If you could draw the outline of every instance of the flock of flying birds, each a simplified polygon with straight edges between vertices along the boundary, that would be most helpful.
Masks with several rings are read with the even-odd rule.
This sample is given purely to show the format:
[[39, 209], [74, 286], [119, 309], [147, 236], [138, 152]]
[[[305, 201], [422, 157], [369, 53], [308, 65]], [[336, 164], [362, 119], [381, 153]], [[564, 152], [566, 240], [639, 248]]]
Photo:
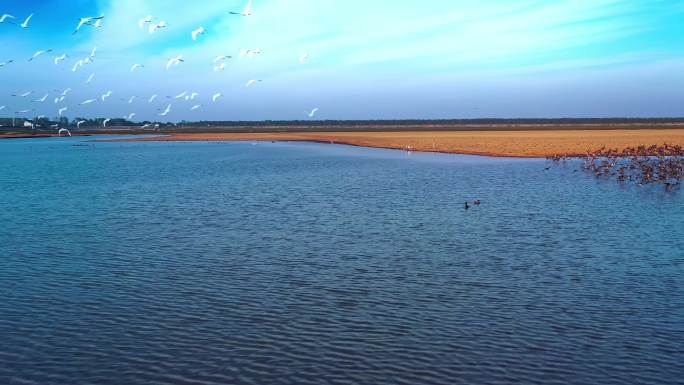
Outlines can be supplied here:
[[[152, 14], [138, 20], [138, 28], [147, 29], [148, 34], [153, 34], [168, 27], [166, 21], [156, 21]], [[85, 28], [97, 29], [102, 27], [105, 16], [101, 15], [94, 17], [86, 17], [80, 18], [72, 34], [76, 34]], [[61, 118], [69, 109], [65, 102], [72, 89], [68, 88], [53, 96], [57, 115]], [[24, 29], [28, 28], [34, 14], [29, 15], [20, 23], [12, 14], [3, 14], [0, 18], [0, 24], [12, 24]], [[71, 71], [76, 72], [94, 61], [97, 54], [97, 47], [94, 47], [88, 56], [76, 60]], [[226, 62], [233, 56], [225, 55], [217, 55], [213, 61], [213, 70], [217, 72], [225, 70]], [[76, 105], [84, 106], [99, 102], [106, 102], [114, 93], [110, 90], [102, 93], [100, 97], [84, 100]], [[167, 96], [168, 99], [183, 101], [192, 101], [198, 99], [199, 93], [185, 91], [175, 96]], [[253, 0], [249, 0], [242, 12], [228, 12], [232, 15], [247, 17], [252, 16]], [[168, 60], [165, 66], [167, 70], [180, 65], [185, 61], [181, 54]], [[262, 49], [242, 49], [239, 56], [251, 58], [262, 54]], [[207, 32], [205, 28], [200, 26], [190, 32], [191, 40], [196, 41]], [[172, 114], [173, 106], [171, 102], [157, 114], [161, 119]], [[35, 52], [27, 61], [31, 62], [44, 55], [52, 53], [52, 48]], [[69, 58], [65, 53], [53, 58], [54, 65], [58, 65]], [[60, 135], [71, 135], [68, 129], [56, 124], [50, 127], [57, 129]], [[49, 93], [31, 101], [34, 103], [48, 103]], [[18, 98], [27, 98], [35, 93], [32, 90], [23, 93], [11, 95]], [[142, 70], [145, 66], [136, 62], [130, 68], [130, 72]], [[309, 54], [305, 53], [299, 57], [299, 63], [305, 65], [309, 59]], [[252, 87], [263, 80], [253, 79], [246, 82], [245, 88]], [[27, 109], [13, 112], [15, 115], [32, 113], [37, 109]], [[223, 95], [219, 91], [211, 97], [212, 103], [216, 103]], [[313, 110], [305, 112], [309, 118], [314, 118], [319, 109], [315, 107]], [[147, 105], [157, 100], [159, 95], [155, 94], [146, 99]], [[131, 121], [136, 115], [135, 111], [123, 117], [127, 121]], [[0, 69], [15, 62], [15, 60], [0, 62]], [[148, 124], [141, 125], [141, 128], [159, 127], [159, 124]], [[91, 83], [95, 76], [94, 72], [86, 79], [86, 84]], [[195, 104], [189, 110], [194, 111], [201, 108], [202, 104]], [[112, 118], [102, 120], [102, 124], [105, 129]], [[87, 121], [81, 120], [75, 123], [78, 129]], [[136, 96], [132, 96], [127, 100], [129, 105], [134, 103]], [[35, 119], [36, 121], [47, 117], [43, 114]], [[7, 106], [0, 105], [0, 111], [7, 109]]]

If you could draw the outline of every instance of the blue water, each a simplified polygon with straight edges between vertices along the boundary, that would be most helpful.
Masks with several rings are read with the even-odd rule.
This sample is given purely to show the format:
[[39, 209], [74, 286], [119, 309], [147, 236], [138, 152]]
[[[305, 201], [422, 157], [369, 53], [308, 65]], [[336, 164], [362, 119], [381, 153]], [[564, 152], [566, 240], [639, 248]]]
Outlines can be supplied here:
[[[523, 160], [428, 154], [303, 143], [93, 143], [81, 138], [0, 141], [0, 384], [683, 384], [684, 376], [684, 193], [626, 186], [574, 171], [574, 165], [552, 168], [546, 160]], [[464, 211], [463, 201], [481, 199], [484, 204]]]

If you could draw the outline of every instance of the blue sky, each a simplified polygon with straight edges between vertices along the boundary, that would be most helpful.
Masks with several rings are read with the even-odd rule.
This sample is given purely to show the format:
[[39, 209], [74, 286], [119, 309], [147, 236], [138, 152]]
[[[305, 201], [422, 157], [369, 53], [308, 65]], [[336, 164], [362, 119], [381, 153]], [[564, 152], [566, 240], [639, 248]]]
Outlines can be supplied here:
[[[660, 0], [557, 0], [553, 1], [455, 0], [397, 1], [383, 0], [255, 0], [252, 17], [230, 16], [229, 11], [241, 11], [247, 0], [193, 1], [155, 0], [64, 0], [60, 1], [0, 1], [0, 12], [15, 15], [20, 22], [31, 13], [35, 14], [27, 30], [8, 23], [0, 24], [0, 63], [12, 59], [17, 61], [0, 69], [0, 106], [6, 105], [0, 116], [10, 116], [12, 111], [35, 108], [37, 114], [56, 116], [59, 107], [68, 107], [67, 117], [120, 117], [136, 112], [135, 120], [159, 120], [158, 112], [171, 102], [173, 110], [165, 120], [250, 120], [307, 118], [305, 111], [319, 107], [318, 119], [344, 119], [532, 117], [684, 116], [684, 1]], [[138, 27], [138, 20], [150, 14], [169, 23], [167, 28], [151, 35]], [[79, 17], [106, 15], [101, 29], [88, 28], [72, 36]], [[73, 63], [89, 55], [94, 46], [98, 48], [94, 62], [72, 72]], [[218, 55], [232, 55], [224, 71], [214, 72], [212, 61]], [[114, 93], [107, 101], [78, 106], [83, 100], [96, 98], [110, 90]], [[166, 60], [181, 54], [186, 60], [180, 66], [165, 70]], [[263, 54], [253, 58], [238, 58], [241, 49], [261, 49]], [[185, 101], [165, 98], [185, 92], [200, 94], [195, 100]], [[202, 25], [207, 33], [194, 42], [189, 32]], [[54, 99], [65, 87], [74, 89], [62, 102], [55, 104]], [[30, 63], [26, 60], [37, 50], [54, 49]], [[25, 99], [9, 95], [31, 90], [35, 93]], [[55, 66], [54, 57], [65, 53], [69, 58]], [[146, 67], [131, 74], [130, 67], [138, 62]], [[247, 89], [244, 84], [251, 79], [264, 80]], [[224, 96], [214, 104], [210, 97], [219, 91]], [[47, 93], [51, 96], [43, 103], [31, 102]], [[303, 66], [298, 60], [306, 52], [311, 57]], [[145, 101], [155, 93], [160, 96], [153, 104]], [[90, 85], [85, 80], [93, 73]]]

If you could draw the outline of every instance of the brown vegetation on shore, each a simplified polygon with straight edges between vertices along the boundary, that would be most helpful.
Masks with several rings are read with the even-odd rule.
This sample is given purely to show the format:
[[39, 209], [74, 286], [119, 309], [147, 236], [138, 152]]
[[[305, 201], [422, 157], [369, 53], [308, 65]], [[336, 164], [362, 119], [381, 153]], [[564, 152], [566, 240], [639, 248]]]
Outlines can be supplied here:
[[650, 130], [556, 130], [514, 131], [424, 131], [396, 132], [363, 132], [277, 133], [182, 133], [153, 137], [132, 139], [138, 141], [305, 141], [345, 144], [370, 147], [420, 151], [518, 157], [549, 157], [560, 154], [569, 155], [582, 155], [601, 148], [611, 148], [622, 150], [632, 147], [647, 146], [666, 143], [684, 146], [684, 129], [654, 129]]

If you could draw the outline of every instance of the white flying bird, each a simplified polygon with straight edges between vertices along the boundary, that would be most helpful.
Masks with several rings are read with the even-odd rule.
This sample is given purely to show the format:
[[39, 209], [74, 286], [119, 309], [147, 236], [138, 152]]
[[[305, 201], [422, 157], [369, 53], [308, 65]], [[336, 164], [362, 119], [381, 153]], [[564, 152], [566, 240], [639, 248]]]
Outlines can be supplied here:
[[68, 88], [64, 90], [60, 95], [62, 96], [66, 96], [71, 90], [71, 88]]
[[191, 34], [193, 41], [196, 41], [198, 36], [206, 33], [206, 31], [204, 27], [199, 27], [191, 32]]
[[19, 111], [15, 112], [18, 114], [23, 114], [28, 113], [34, 111], [33, 109], [28, 109]]
[[171, 111], [171, 104], [169, 104], [163, 112], [158, 115], [160, 116], [167, 116]]
[[98, 47], [94, 47], [91, 52], [90, 57], [90, 58], [94, 58], [96, 54], [97, 48]]
[[91, 83], [95, 75], [94, 73], [90, 75], [86, 81], [86, 85], [87, 84]]
[[106, 99], [112, 95], [112, 91], [110, 90], [106, 92], [106, 93], [101, 96], [101, 100], [104, 102]]
[[68, 107], [65, 107], [58, 109], [58, 115], [61, 116], [62, 116], [63, 113], [68, 110]]
[[185, 91], [180, 94], [174, 97], [176, 99], [181, 99], [185, 97], [186, 97], [186, 96], [188, 92], [186, 91]]
[[196, 92], [194, 92], [190, 95], [189, 100], [193, 100], [200, 95]]
[[32, 14], [28, 16], [23, 23], [19, 25], [20, 27], [25, 29], [28, 28], [28, 25], [30, 21], [34, 15]]
[[107, 123], [112, 120], [110, 119], [105, 119], [103, 122], [103, 127], [107, 128], [106, 127]]
[[140, 19], [138, 22], [139, 28], [142, 29], [144, 28], [145, 24], [152, 23], [153, 19], [153, 15], [149, 15], [144, 18]]
[[202, 106], [200, 105], [196, 105], [192, 107], [191, 106], [191, 111], [193, 111], [198, 109]]
[[165, 21], [162, 21], [156, 24], [151, 24], [148, 29], [148, 32], [151, 34], [155, 33], [158, 29], [165, 28], [167, 27], [167, 25]]
[[100, 15], [99, 17], [90, 17], [80, 18], [77, 26], [73, 34], [76, 34], [84, 25], [88, 25], [92, 26], [91, 22], [98, 20], [104, 19], [104, 15]]
[[4, 106], [0, 106], [0, 110], [3, 110], [7, 107], [3, 105]]
[[80, 120], [82, 121], [78, 121], [77, 124], [77, 129], [80, 129], [80, 127], [83, 123], [87, 123], [86, 122], [85, 120]]
[[89, 99], [87, 100], [86, 100], [79, 104], [80, 105], [84, 105], [91, 104], [97, 101], [95, 100], [97, 99]]
[[135, 64], [131, 67], [130, 71], [133, 72], [137, 69], [144, 68], [144, 66], [140, 64]]
[[222, 71], [225, 70], [225, 63], [221, 63], [219, 64], [214, 66], [213, 71], [216, 72]]
[[6, 66], [6, 65], [11, 63], [15, 61], [13, 60], [9, 60], [6, 62], [2, 62], [0, 63], [0, 67], [2, 67]]
[[299, 58], [299, 63], [301, 64], [305, 64], [308, 60], [310, 56], [308, 53], [306, 53]]
[[252, 5], [253, 1], [252, 0], [248, 0], [248, 2], [242, 12], [230, 12], [230, 14], [242, 16], [251, 16], [252, 14]]
[[81, 59], [82, 60], [78, 60], [74, 65], [72, 69], [72, 72], [76, 72], [77, 70], [78, 69], [84, 65], [84, 61]]
[[148, 99], [148, 103], [152, 103], [158, 96], [159, 95], [155, 94], [153, 95]]
[[52, 49], [47, 49], [49, 50], [42, 50], [35, 52], [31, 58], [27, 61], [32, 61], [38, 57], [46, 53], [52, 52]]
[[33, 101], [36, 102], [45, 102], [46, 98], [47, 100], [48, 94], [46, 94], [41, 98]]
[[54, 59], [54, 64], [57, 65], [62, 61], [64, 61], [67, 57], [67, 55], [66, 54], [62, 54]]
[[136, 97], [137, 96], [131, 96], [128, 101], [129, 104], [131, 104], [135, 101]]
[[246, 56], [250, 58], [252, 58], [257, 55], [262, 54], [263, 51], [262, 50], [257, 48], [258, 49], [242, 49], [240, 53], [240, 58], [242, 58]]
[[319, 108], [314, 108], [311, 112], [307, 112], [309, 117], [310, 118], [314, 118], [316, 113], [318, 112]]
[[64, 128], [60, 128], [62, 129], [59, 129], [58, 134], [61, 138], [62, 134], [62, 133], [66, 133], [70, 137], [72, 136], [68, 129]]
[[226, 60], [232, 58], [232, 56], [224, 55], [220, 55], [216, 57], [213, 62], [216, 63], [218, 63]]
[[184, 62], [183, 57], [182, 55], [178, 55], [177, 57], [169, 59], [166, 65], [166, 69], [168, 70], [172, 67], [170, 66], [177, 66], [182, 62]]
[[260, 82], [263, 80], [250, 80], [246, 83], [245, 87], [248, 88], [258, 82]]
[[127, 116], [124, 116], [124, 119], [129, 121], [137, 114], [135, 113], [131, 113]]
[[28, 91], [26, 92], [18, 95], [14, 94], [11, 96], [15, 96], [26, 97], [32, 94], [34, 92], [32, 91]]
[[222, 94], [221, 93], [218, 93], [214, 94], [212, 98], [212, 102], [216, 102], [218, 99], [218, 98], [222, 97]]
[[11, 19], [15, 19], [15, 17], [9, 14], [3, 14], [0, 18], [0, 23], [4, 23], [8, 18]]

